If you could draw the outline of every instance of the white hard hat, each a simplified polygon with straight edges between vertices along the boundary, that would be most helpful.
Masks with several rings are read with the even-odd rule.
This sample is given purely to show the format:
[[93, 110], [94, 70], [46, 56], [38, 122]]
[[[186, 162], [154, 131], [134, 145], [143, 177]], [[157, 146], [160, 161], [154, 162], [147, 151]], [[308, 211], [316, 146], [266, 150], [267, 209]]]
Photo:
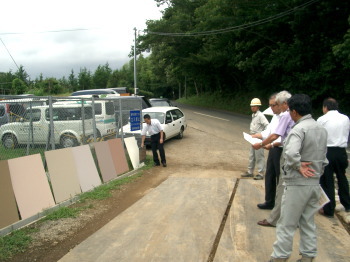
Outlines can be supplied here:
[[256, 98], [255, 98], [251, 100], [251, 102], [250, 106], [261, 106], [261, 102], [260, 99]]

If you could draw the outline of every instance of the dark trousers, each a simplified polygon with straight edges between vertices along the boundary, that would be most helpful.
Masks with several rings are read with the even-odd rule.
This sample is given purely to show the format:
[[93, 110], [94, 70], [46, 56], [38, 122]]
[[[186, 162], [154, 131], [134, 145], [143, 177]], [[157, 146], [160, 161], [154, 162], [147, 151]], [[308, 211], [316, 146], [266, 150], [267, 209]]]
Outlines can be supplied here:
[[320, 184], [330, 200], [330, 202], [323, 207], [324, 213], [327, 215], [334, 215], [335, 205], [336, 207], [335, 197], [335, 193], [334, 178], [333, 174], [335, 173], [337, 178], [338, 184], [338, 194], [340, 199], [340, 203], [346, 208], [344, 209], [350, 209], [350, 204], [349, 183], [345, 174], [348, 166], [348, 160], [346, 150], [345, 148], [335, 147], [327, 147], [327, 157], [329, 164], [325, 168], [324, 173], [320, 179]]
[[157, 150], [158, 148], [160, 156], [161, 160], [161, 163], [166, 163], [165, 150], [164, 152], [163, 142], [161, 145], [160, 140], [160, 133], [156, 134], [151, 136], [151, 145], [153, 156], [154, 163], [158, 165], [159, 164], [160, 164], [158, 155]]
[[265, 203], [270, 206], [274, 206], [275, 203], [276, 189], [279, 180], [280, 174], [280, 160], [283, 149], [284, 148], [278, 147], [274, 147], [269, 150], [269, 151], [266, 168], [265, 179]]

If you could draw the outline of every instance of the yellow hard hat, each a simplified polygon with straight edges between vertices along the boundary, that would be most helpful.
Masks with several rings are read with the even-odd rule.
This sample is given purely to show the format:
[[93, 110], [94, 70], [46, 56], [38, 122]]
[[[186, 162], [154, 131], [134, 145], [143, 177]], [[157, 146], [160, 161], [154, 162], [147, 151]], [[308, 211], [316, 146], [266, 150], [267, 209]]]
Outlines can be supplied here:
[[251, 101], [250, 107], [251, 106], [261, 106], [261, 102], [260, 99], [256, 98], [253, 98]]

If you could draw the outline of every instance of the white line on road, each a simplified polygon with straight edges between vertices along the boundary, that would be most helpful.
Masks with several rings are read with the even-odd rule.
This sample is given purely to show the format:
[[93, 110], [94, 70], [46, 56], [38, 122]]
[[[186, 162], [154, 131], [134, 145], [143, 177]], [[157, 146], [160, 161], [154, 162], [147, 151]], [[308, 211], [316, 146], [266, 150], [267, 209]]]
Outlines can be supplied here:
[[193, 113], [205, 116], [209, 117], [214, 118], [225, 121], [231, 121], [229, 120], [225, 119], [217, 117], [216, 117], [209, 115], [204, 114], [197, 112], [193, 112]]

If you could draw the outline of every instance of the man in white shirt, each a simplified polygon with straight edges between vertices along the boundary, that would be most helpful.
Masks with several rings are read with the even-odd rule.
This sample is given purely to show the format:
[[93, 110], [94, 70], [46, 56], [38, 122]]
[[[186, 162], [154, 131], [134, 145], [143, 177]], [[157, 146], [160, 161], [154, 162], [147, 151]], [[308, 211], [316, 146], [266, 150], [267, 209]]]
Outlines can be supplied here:
[[158, 148], [161, 160], [163, 167], [167, 167], [165, 153], [163, 145], [163, 137], [164, 139], [163, 129], [158, 119], [151, 119], [150, 115], [149, 114], [145, 114], [144, 116], [144, 120], [146, 124], [147, 125], [144, 125], [141, 133], [142, 137], [141, 147], [145, 146], [144, 145], [145, 138], [147, 133], [151, 136], [151, 144], [153, 156], [154, 165], [156, 166], [160, 166], [160, 163], [157, 151]]
[[336, 100], [332, 98], [326, 98], [323, 103], [323, 111], [324, 115], [317, 119], [317, 122], [321, 124], [326, 129], [328, 134], [327, 145], [327, 158], [329, 163], [325, 168], [324, 173], [320, 180], [320, 184], [330, 200], [330, 203], [326, 204], [320, 211], [320, 214], [330, 217], [333, 217], [336, 204], [335, 201], [335, 194], [333, 173], [335, 173], [338, 181], [338, 194], [340, 199], [340, 203], [344, 206], [346, 212], [350, 212], [350, 206], [349, 183], [345, 175], [348, 164], [348, 159], [346, 149], [348, 141], [350, 126], [349, 118], [345, 115], [338, 112], [338, 104]]
[[[265, 202], [257, 205], [261, 209], [273, 209], [275, 204], [276, 188], [279, 180], [280, 172], [280, 160], [283, 148], [281, 143], [281, 139], [279, 138], [264, 147], [264, 148], [269, 151], [266, 167], [265, 180]], [[274, 114], [272, 119], [270, 123], [265, 130], [258, 134], [251, 135], [255, 138], [266, 139], [269, 135], [274, 133], [276, 128], [278, 125], [281, 111], [280, 107], [276, 104], [276, 97], [277, 93], [270, 95], [269, 101], [269, 105], [271, 109]]]

